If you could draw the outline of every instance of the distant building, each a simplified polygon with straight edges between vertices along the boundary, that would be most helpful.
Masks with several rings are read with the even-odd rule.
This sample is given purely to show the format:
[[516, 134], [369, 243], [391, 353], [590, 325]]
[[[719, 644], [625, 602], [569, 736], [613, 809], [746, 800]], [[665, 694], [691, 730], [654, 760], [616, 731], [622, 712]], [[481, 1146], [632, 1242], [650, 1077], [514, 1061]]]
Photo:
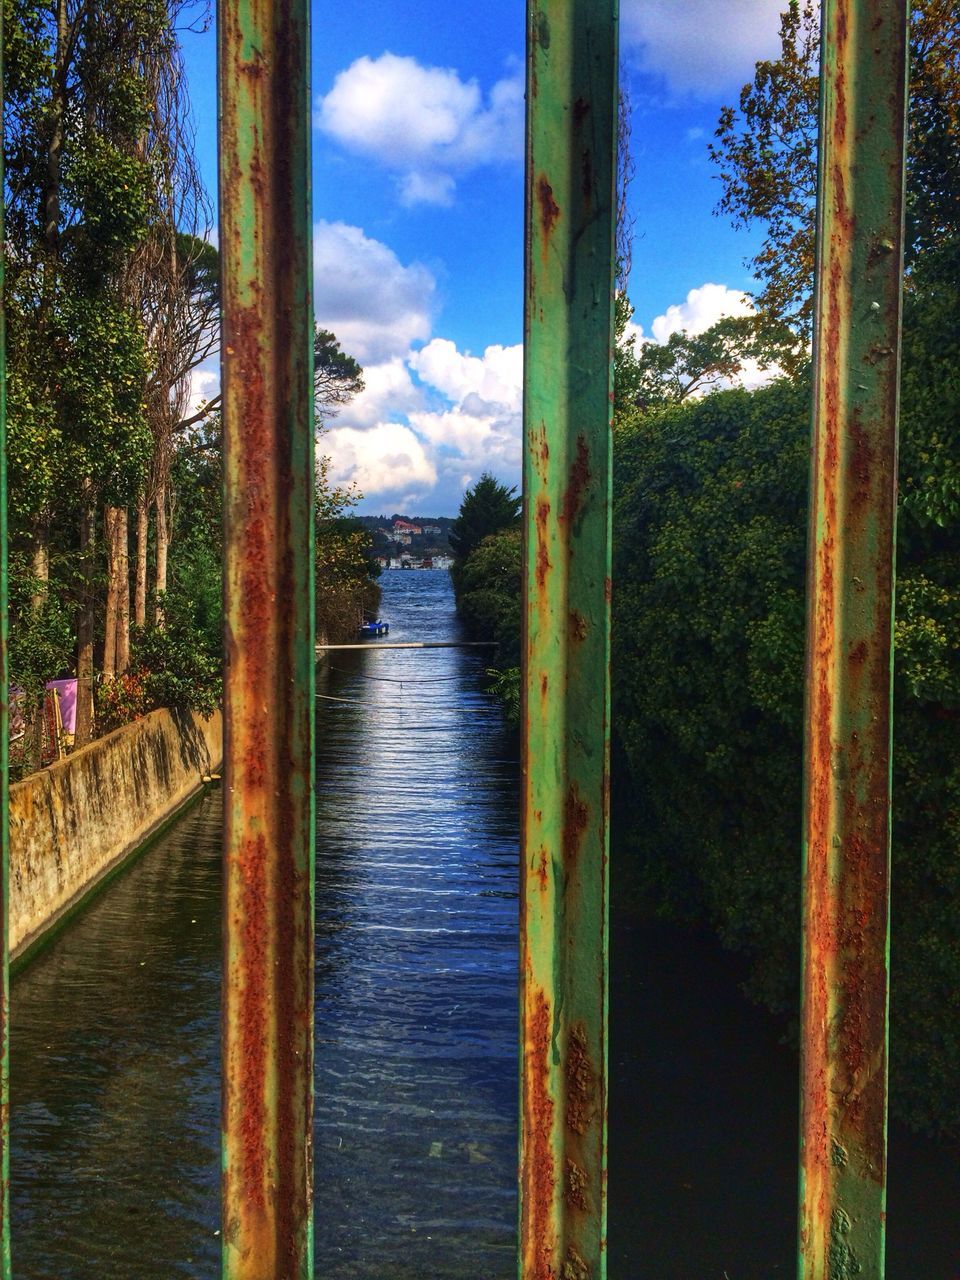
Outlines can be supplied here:
[[400, 519], [393, 521], [393, 527], [394, 535], [420, 535], [423, 531], [421, 527], [410, 522]]
[[423, 534], [427, 535], [436, 536], [440, 535], [442, 531], [440, 527], [435, 525], [423, 525], [422, 530]]

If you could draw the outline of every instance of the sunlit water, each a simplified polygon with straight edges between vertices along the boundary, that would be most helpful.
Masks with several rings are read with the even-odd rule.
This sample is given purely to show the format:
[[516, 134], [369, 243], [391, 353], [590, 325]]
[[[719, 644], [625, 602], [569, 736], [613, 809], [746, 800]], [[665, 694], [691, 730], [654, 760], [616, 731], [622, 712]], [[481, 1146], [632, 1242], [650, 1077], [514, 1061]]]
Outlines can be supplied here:
[[[516, 1193], [517, 762], [515, 741], [504, 729], [496, 702], [482, 690], [483, 651], [454, 649], [334, 655], [318, 679], [318, 768], [316, 1107], [316, 1275], [328, 1277], [508, 1277], [514, 1272]], [[214, 793], [128, 872], [14, 982], [12, 1044], [14, 1253], [17, 1275], [39, 1279], [213, 1277], [218, 1274], [220, 797]], [[450, 639], [459, 635], [446, 572], [392, 572], [383, 579], [392, 639]]]
[[[316, 1184], [316, 1275], [337, 1280], [502, 1280], [515, 1275], [516, 1151], [517, 750], [482, 682], [483, 651], [439, 650], [336, 654], [319, 675], [318, 728]], [[13, 1254], [17, 1280], [149, 1280], [218, 1277], [220, 798], [214, 792], [92, 904], [12, 985]], [[628, 914], [622, 891], [629, 870], [613, 862], [611, 1006], [610, 1280], [773, 1280], [795, 1273], [796, 1059], [767, 1015], [743, 1002], [736, 967], [710, 940]], [[888, 1280], [957, 1280], [960, 1275], [960, 1164], [956, 1153], [892, 1127]], [[442, 572], [391, 572], [382, 578], [392, 639], [450, 638], [458, 635], [448, 577]]]

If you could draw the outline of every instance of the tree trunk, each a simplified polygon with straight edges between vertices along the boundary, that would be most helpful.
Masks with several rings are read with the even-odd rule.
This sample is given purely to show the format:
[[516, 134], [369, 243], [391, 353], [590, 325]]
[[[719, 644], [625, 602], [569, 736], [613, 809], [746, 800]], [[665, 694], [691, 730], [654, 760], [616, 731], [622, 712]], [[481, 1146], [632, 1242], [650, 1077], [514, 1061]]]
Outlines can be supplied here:
[[167, 591], [167, 562], [169, 543], [169, 536], [167, 516], [167, 485], [165, 481], [158, 486], [155, 503], [156, 511], [156, 548], [155, 589], [156, 593], [155, 618], [157, 626], [162, 626], [163, 620], [162, 594]]
[[31, 575], [39, 584], [32, 593], [32, 605], [34, 612], [38, 612], [46, 602], [50, 567], [49, 538], [49, 521], [44, 515], [33, 520], [31, 531]]
[[146, 622], [147, 570], [147, 554], [149, 530], [149, 508], [146, 492], [139, 497], [137, 504], [137, 516], [136, 537], [137, 553], [135, 575], [134, 608], [134, 622], [137, 627], [144, 627]]
[[[91, 505], [86, 505], [82, 512], [80, 536], [82, 582], [80, 611], [78, 623], [77, 699], [74, 747], [84, 746], [92, 740], [94, 731], [93, 662], [95, 614], [94, 578], [96, 535], [96, 509]], [[88, 480], [84, 485], [85, 494], [89, 495], [91, 487]]]
[[116, 672], [116, 664], [117, 618], [119, 605], [117, 571], [117, 542], [116, 533], [118, 510], [109, 506], [105, 508], [104, 519], [107, 571], [107, 590], [104, 627], [103, 675], [105, 680], [114, 679]]
[[[31, 572], [36, 584], [32, 592], [31, 604], [34, 615], [38, 615], [47, 603], [49, 591], [50, 552], [49, 543], [50, 525], [47, 516], [39, 516], [33, 522], [31, 532]], [[40, 672], [39, 705], [29, 709], [26, 718], [26, 736], [33, 759], [33, 767], [39, 769], [42, 763], [44, 693], [43, 685], [47, 679], [53, 678], [56, 673]]]
[[123, 674], [128, 671], [130, 663], [130, 599], [128, 511], [126, 507], [116, 509], [116, 549], [115, 564], [117, 580], [117, 628], [116, 651], [116, 674]]

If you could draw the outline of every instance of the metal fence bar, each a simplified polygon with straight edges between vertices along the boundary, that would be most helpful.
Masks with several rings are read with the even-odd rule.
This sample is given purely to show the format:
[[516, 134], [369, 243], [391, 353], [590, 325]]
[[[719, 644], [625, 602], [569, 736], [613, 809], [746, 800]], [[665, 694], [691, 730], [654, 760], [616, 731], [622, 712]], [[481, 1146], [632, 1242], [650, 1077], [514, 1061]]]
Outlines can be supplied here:
[[618, 14], [616, 0], [528, 0], [525, 312], [525, 614], [521, 942], [521, 1149], [520, 1274], [523, 1280], [599, 1280], [606, 1275], [607, 928], [609, 765], [610, 451]]
[[822, 68], [813, 463], [808, 614], [804, 874], [804, 940], [799, 1265], [800, 1280], [881, 1279], [884, 1269], [886, 1146], [892, 640], [908, 18], [908, 0], [825, 0], [822, 9]]
[[11, 1258], [9, 1195], [9, 899], [9, 727], [8, 600], [7, 483], [6, 448], [6, 394], [4, 280], [4, 178], [3, 17], [0, 11], [0, 918], [0, 1070], [0, 1280], [11, 1280]]
[[308, 0], [232, 0], [219, 7], [220, 177], [220, 246], [222, 262], [225, 510], [225, 840], [223, 1028], [223, 1276], [231, 1280], [312, 1280], [313, 930], [314, 758], [313, 439]]

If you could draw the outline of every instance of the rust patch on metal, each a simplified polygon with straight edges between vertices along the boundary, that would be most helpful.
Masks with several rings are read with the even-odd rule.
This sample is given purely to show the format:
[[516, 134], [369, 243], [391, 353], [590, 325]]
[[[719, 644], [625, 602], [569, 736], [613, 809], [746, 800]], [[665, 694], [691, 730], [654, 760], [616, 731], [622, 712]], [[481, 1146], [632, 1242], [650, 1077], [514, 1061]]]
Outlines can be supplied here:
[[546, 250], [549, 241], [560, 215], [561, 211], [554, 197], [553, 189], [546, 175], [542, 173], [537, 180], [536, 187], [537, 198], [540, 214], [540, 219], [544, 240], [544, 250]]
[[565, 795], [563, 822], [563, 856], [564, 864], [569, 870], [576, 862], [589, 821], [589, 809], [580, 794], [576, 782], [571, 782]]
[[572, 1245], [568, 1250], [562, 1266], [560, 1280], [590, 1280], [590, 1271], [588, 1265]]
[[583, 1212], [587, 1212], [589, 1207], [587, 1198], [588, 1188], [588, 1177], [584, 1170], [571, 1159], [567, 1159], [566, 1164], [565, 1193], [565, 1199], [568, 1205]]
[[549, 861], [547, 851], [545, 847], [541, 846], [539, 852], [539, 857], [536, 872], [541, 892], [545, 892], [549, 886]]
[[586, 1033], [582, 1024], [578, 1023], [571, 1026], [568, 1036], [566, 1067], [566, 1124], [571, 1131], [581, 1136], [587, 1133], [596, 1113], [597, 1075], [590, 1058]]
[[524, 1275], [533, 1280], [556, 1280], [552, 1263], [555, 1241], [553, 1206], [556, 1188], [556, 1175], [552, 1143], [554, 1103], [549, 1090], [549, 1066], [552, 1049], [552, 1015], [550, 1002], [544, 990], [531, 984], [528, 995], [524, 1060], [524, 1139], [522, 1177], [523, 1238], [525, 1242]]
[[576, 610], [571, 610], [568, 618], [569, 626], [569, 632], [572, 640], [581, 643], [587, 639], [588, 631], [588, 624], [586, 619], [580, 611]]
[[591, 480], [590, 459], [589, 450], [584, 436], [581, 432], [577, 437], [575, 457], [570, 470], [567, 488], [564, 498], [561, 517], [568, 528], [573, 528], [582, 512], [585, 499], [585, 494]]
[[548, 529], [550, 513], [550, 501], [541, 495], [537, 500], [536, 507], [536, 536], [537, 544], [535, 573], [537, 585], [542, 591], [545, 587], [547, 578], [551, 565], [548, 548]]

